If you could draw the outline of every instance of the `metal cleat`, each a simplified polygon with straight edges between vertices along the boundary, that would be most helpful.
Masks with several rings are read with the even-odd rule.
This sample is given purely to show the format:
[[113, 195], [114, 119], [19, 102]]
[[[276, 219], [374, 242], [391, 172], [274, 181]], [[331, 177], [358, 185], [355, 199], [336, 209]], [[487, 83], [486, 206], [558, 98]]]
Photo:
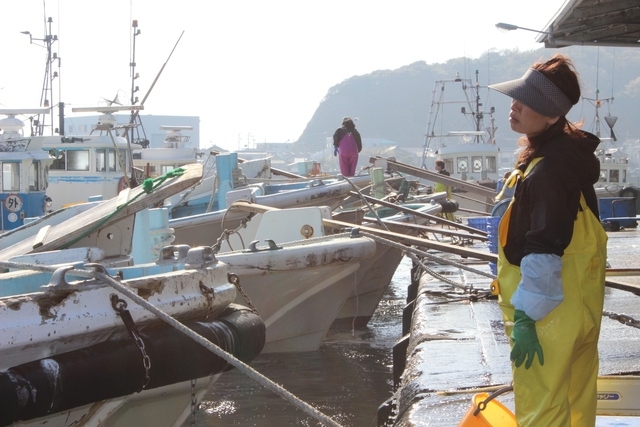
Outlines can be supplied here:
[[217, 263], [217, 259], [216, 259], [212, 248], [208, 246], [200, 246], [202, 247], [192, 248], [188, 250], [185, 261], [185, 269], [196, 269], [205, 268], [213, 264]]
[[273, 240], [269, 239], [265, 240], [265, 241], [268, 245], [268, 247], [257, 248], [257, 244], [260, 242], [257, 240], [252, 241], [249, 245], [248, 251], [251, 252], [257, 252], [261, 250], [273, 250], [282, 249], [282, 247], [277, 246], [277, 245]]
[[170, 262], [174, 262], [183, 261], [186, 259], [191, 248], [189, 245], [182, 244], [180, 245], [172, 245], [163, 247], [160, 252], [157, 263]]

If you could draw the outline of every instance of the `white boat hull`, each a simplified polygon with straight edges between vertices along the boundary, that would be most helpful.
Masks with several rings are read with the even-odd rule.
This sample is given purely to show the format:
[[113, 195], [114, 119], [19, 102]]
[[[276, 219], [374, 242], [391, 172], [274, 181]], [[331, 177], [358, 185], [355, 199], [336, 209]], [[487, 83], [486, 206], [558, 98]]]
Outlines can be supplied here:
[[[385, 244], [376, 242], [376, 252], [374, 256], [362, 262], [358, 274], [358, 280], [349, 297], [341, 309], [332, 326], [337, 328], [344, 327], [351, 327], [360, 328], [365, 327], [373, 315], [389, 285], [394, 274], [403, 256], [402, 250]], [[428, 219], [416, 216], [409, 213], [399, 212], [382, 220], [423, 225], [428, 223]], [[433, 204], [414, 204], [412, 208], [420, 212], [435, 215], [441, 211], [441, 204], [435, 203]], [[396, 231], [403, 234], [413, 235], [418, 234], [404, 229], [400, 230], [389, 223], [388, 228], [392, 231]], [[371, 227], [379, 227], [376, 223]]]
[[[264, 321], [267, 328], [266, 342], [263, 352], [314, 351], [318, 349], [341, 307], [352, 291], [357, 279], [356, 274], [361, 262], [374, 255], [376, 245], [373, 240], [363, 237], [352, 238], [347, 235], [296, 242], [289, 245], [283, 244], [281, 249], [252, 252], [238, 252], [222, 253], [216, 257], [229, 266], [230, 271], [238, 275], [241, 287]], [[247, 305], [240, 295], [235, 302]]]
[[[186, 244], [193, 247], [214, 244], [225, 229], [230, 230], [237, 228], [243, 219], [247, 218], [247, 213], [226, 209], [217, 211], [184, 217], [169, 219], [169, 226], [174, 230], [175, 242], [182, 244]], [[351, 189], [351, 185], [345, 181], [319, 186], [315, 186], [268, 195], [258, 196], [251, 196], [251, 201], [258, 204], [280, 209], [291, 208], [326, 206], [333, 210], [340, 205]]]
[[[2, 284], [22, 285], [24, 292], [3, 296], [0, 301], [0, 425], [17, 421], [19, 425], [39, 426], [102, 425], [134, 426], [143, 425], [181, 425], [190, 413], [192, 400], [199, 401], [221, 372], [229, 367], [228, 362], [205, 349], [185, 335], [160, 321], [156, 316], [124, 293], [96, 279], [76, 280], [70, 267], [61, 267], [55, 273], [18, 271], [2, 274]], [[215, 260], [209, 248], [196, 248], [187, 252], [185, 258], [166, 257], [157, 264], [119, 268], [120, 284], [147, 302], [246, 363], [260, 352], [264, 343], [265, 328], [260, 318], [246, 309], [232, 304], [236, 297], [236, 287], [229, 283], [227, 265]], [[127, 312], [135, 325], [138, 341], [128, 336], [135, 334], [125, 325]], [[65, 257], [64, 250], [35, 256]], [[192, 389], [190, 378], [200, 378]], [[158, 270], [157, 274], [143, 275], [148, 270]]]
[[195, 379], [195, 388], [192, 388], [191, 381], [174, 384], [121, 397], [97, 402], [28, 421], [21, 421], [15, 426], [44, 427], [65, 427], [78, 425], [131, 427], [138, 426], [171, 426], [180, 427], [191, 415], [192, 392], [194, 393], [196, 401], [200, 402], [206, 393], [218, 379], [220, 374], [209, 377]]

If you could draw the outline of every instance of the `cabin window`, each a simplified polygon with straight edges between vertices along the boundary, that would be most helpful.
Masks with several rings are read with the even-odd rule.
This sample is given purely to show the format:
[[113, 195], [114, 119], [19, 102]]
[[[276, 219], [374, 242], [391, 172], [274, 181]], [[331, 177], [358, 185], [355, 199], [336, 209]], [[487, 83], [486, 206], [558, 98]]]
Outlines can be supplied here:
[[457, 173], [465, 173], [469, 171], [468, 166], [468, 157], [458, 157], [457, 160]]
[[103, 149], [96, 149], [95, 162], [96, 160], [96, 171], [99, 172], [105, 172], [107, 169], [107, 156], [105, 152], [107, 150]]
[[482, 156], [472, 156], [472, 171], [478, 173], [482, 171], [483, 167]]
[[64, 151], [60, 151], [58, 157], [54, 159], [54, 160], [50, 167], [51, 170], [66, 170], [66, 152]]
[[109, 171], [112, 172], [118, 171], [122, 171], [121, 164], [119, 160], [122, 160], [122, 164], [126, 165], [127, 161], [126, 152], [123, 150], [116, 153], [116, 151], [112, 149], [108, 149], [108, 159]]
[[607, 174], [606, 170], [601, 170], [600, 172], [600, 176], [598, 181], [601, 182], [606, 182], [607, 180]]
[[89, 171], [89, 150], [69, 150], [66, 152], [67, 156], [67, 171]]
[[485, 161], [486, 161], [485, 169], [489, 172], [497, 172], [497, 160], [495, 156], [488, 156]]
[[121, 170], [120, 165], [118, 162], [117, 157], [115, 150], [111, 149], [96, 149], [96, 170], [100, 172], [115, 172]]
[[2, 191], [20, 191], [20, 163], [11, 162], [2, 163]]
[[622, 175], [622, 181], [620, 182], [625, 183], [627, 182], [627, 170], [625, 169], [621, 171]]
[[39, 176], [40, 162], [32, 162], [29, 168], [29, 174], [28, 179], [29, 191], [33, 191], [40, 190], [39, 181]]
[[610, 182], [613, 183], [618, 183], [619, 181], [619, 170], [615, 169], [611, 169], [613, 170], [610, 170]]

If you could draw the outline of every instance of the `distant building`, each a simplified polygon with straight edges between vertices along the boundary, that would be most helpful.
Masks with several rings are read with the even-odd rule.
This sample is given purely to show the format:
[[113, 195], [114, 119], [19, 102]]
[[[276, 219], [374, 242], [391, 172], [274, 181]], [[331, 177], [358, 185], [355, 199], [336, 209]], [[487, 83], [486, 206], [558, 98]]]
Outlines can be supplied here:
[[[163, 142], [166, 136], [166, 131], [161, 130], [161, 126], [190, 126], [193, 130], [183, 130], [182, 134], [190, 137], [189, 142], [191, 147], [199, 148], [199, 128], [200, 118], [197, 116], [179, 116], [157, 115], [148, 115], [140, 114], [137, 123], [143, 124], [133, 129], [134, 141], [145, 139], [149, 141], [149, 148], [165, 148]], [[71, 136], [89, 134], [96, 126], [101, 115], [95, 114], [96, 115], [65, 117], [64, 129], [65, 135]], [[117, 121], [117, 127], [127, 125], [130, 121], [131, 115], [119, 113], [113, 115]]]

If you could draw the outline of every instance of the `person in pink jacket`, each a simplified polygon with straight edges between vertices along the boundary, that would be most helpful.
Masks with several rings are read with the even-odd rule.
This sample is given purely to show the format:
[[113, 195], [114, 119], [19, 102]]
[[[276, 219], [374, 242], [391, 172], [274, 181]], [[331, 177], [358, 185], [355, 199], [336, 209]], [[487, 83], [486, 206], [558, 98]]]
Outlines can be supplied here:
[[356, 167], [358, 159], [358, 154], [362, 148], [361, 136], [355, 127], [353, 120], [349, 117], [344, 117], [341, 126], [335, 131], [333, 136], [334, 156], [339, 156], [339, 162], [341, 174], [348, 177], [355, 175]]

